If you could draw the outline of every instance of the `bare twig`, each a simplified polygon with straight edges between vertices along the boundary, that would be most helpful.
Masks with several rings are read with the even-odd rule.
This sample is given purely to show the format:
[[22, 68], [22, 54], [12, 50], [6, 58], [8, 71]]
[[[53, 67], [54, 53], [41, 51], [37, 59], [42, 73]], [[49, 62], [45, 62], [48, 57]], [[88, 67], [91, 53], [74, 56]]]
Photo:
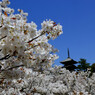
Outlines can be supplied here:
[[39, 46], [40, 45], [36, 45], [34, 46], [24, 50], [25, 51], [27, 51], [35, 47]]
[[0, 38], [0, 40], [1, 40], [7, 37], [6, 34], [4, 37]]
[[1, 58], [0, 57], [0, 62], [2, 60], [9, 59], [11, 57], [8, 53], [7, 55]]
[[12, 70], [12, 69], [24, 66], [23, 64], [21, 65], [15, 66], [5, 69], [1, 70], [1, 73], [3, 71]]
[[46, 33], [47, 32], [44, 32], [42, 33], [38, 36], [28, 41], [27, 43], [29, 43], [38, 38]]
[[25, 66], [23, 65], [24, 64], [20, 65], [8, 68], [7, 70], [9, 70], [20, 67]]

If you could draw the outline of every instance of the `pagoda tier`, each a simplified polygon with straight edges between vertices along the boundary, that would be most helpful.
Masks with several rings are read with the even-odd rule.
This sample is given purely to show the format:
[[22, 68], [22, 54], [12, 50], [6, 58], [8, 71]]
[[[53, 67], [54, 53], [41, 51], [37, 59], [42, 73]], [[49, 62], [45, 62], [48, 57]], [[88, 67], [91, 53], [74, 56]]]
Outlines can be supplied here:
[[78, 63], [78, 62], [70, 58], [68, 58], [66, 59], [59, 63], [61, 63], [67, 65], [71, 64], [75, 64]]
[[65, 65], [61, 68], [65, 68], [70, 71], [73, 71], [78, 68], [74, 65], [69, 65], [67, 66]]

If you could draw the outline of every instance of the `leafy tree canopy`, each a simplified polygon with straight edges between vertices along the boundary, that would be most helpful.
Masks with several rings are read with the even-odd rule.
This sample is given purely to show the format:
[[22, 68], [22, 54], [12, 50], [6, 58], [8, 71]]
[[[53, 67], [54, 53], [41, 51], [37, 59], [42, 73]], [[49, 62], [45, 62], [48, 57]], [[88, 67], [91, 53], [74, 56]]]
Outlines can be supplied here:
[[90, 63], [87, 63], [86, 59], [81, 58], [79, 62], [79, 65], [77, 67], [78, 70], [86, 71], [88, 67], [89, 69], [90, 67]]

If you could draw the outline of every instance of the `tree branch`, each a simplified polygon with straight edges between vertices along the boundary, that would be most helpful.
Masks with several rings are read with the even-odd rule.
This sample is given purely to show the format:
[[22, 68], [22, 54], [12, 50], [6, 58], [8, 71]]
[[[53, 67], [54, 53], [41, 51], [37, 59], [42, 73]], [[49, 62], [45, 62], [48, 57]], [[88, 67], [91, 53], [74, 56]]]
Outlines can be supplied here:
[[7, 37], [6, 34], [4, 37], [0, 38], [0, 40], [1, 40]]
[[24, 50], [25, 51], [27, 51], [31, 49], [32, 48], [39, 46], [40, 45], [36, 45], [34, 46]]
[[9, 59], [11, 56], [9, 54], [5, 56], [1, 58], [0, 57], [0, 62], [2, 60]]
[[15, 66], [5, 69], [1, 70], [1, 73], [3, 71], [12, 70], [12, 69], [24, 66], [23, 64], [21, 65]]
[[27, 43], [29, 43], [38, 38], [46, 33], [47, 32], [44, 32], [42, 33], [38, 36], [28, 41]]

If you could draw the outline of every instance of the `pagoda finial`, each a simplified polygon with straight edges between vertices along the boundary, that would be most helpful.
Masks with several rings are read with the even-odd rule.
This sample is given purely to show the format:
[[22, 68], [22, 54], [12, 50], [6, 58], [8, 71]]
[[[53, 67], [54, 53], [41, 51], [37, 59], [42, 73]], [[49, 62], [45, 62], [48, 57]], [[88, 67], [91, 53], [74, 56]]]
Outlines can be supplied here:
[[70, 58], [69, 47], [68, 49], [68, 58]]

